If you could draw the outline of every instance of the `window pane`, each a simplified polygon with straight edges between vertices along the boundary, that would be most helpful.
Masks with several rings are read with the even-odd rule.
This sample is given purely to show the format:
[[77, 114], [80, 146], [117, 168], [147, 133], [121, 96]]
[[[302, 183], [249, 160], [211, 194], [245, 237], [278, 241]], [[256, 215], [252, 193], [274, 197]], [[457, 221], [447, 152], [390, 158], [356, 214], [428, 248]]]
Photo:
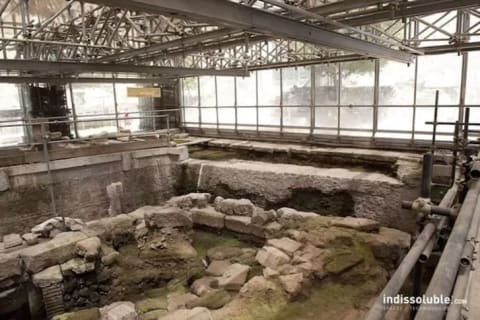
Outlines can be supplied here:
[[[2, 98], [2, 102], [0, 105], [0, 120], [13, 120], [17, 119], [22, 118], [21, 108], [20, 103], [19, 96], [19, 92], [17, 86], [13, 84], [0, 83], [0, 93]], [[21, 126], [16, 127], [0, 128], [0, 145], [12, 145], [21, 143], [24, 135], [23, 127]], [[4, 123], [9, 125], [20, 124], [22, 123], [18, 122], [12, 122], [10, 123]]]
[[200, 81], [200, 98], [201, 106], [207, 106], [209, 107], [216, 106], [215, 87], [215, 77], [211, 76], [209, 76], [199, 77]]
[[480, 52], [468, 52], [468, 71], [467, 75], [466, 98], [466, 104], [473, 105], [480, 105], [480, 71], [479, 73], [480, 67]]
[[324, 65], [320, 65], [315, 67], [315, 105], [338, 105], [338, 91], [339, 79], [338, 64], [326, 64]]
[[235, 98], [234, 79], [233, 77], [217, 77], [218, 102], [219, 106], [234, 106], [235, 102]]
[[342, 107], [340, 111], [340, 128], [357, 129], [373, 129], [373, 107]]
[[[425, 124], [425, 122], [432, 122], [434, 118], [434, 107], [421, 107], [416, 109], [416, 123], [415, 130], [420, 131], [433, 132], [433, 126]], [[458, 117], [458, 108], [454, 107], [440, 107], [438, 110], [438, 121], [445, 122], [453, 122], [457, 121]], [[454, 126], [437, 126], [437, 132], [454, 133]]]
[[284, 125], [287, 126], [310, 126], [310, 108], [308, 107], [290, 107], [288, 108], [284, 108]]
[[235, 124], [235, 109], [233, 108], [219, 108], [219, 123], [222, 124]]
[[259, 124], [262, 125], [275, 125], [280, 126], [280, 108], [259, 108]]
[[441, 55], [431, 55], [418, 57], [418, 77], [417, 100], [417, 105], [435, 105], [435, 91], [439, 89], [439, 104], [444, 105], [455, 105], [459, 103], [460, 84], [461, 76], [461, 57], [456, 54], [445, 54]]
[[184, 121], [187, 122], [198, 123], [199, 117], [199, 112], [198, 108], [184, 108]]
[[341, 86], [341, 105], [373, 105], [374, 83], [374, 62], [370, 61], [356, 61], [354, 62], [341, 63], [341, 75], [342, 79]]
[[252, 72], [249, 77], [237, 77], [237, 106], [256, 106], [256, 77], [254, 72]]
[[311, 72], [309, 67], [300, 67], [296, 68], [290, 68], [282, 69], [283, 91], [283, 105], [302, 106], [306, 106], [310, 105], [311, 101]]
[[[115, 113], [115, 109], [113, 93], [113, 84], [102, 84], [96, 83], [94, 84], [72, 84], [74, 98], [74, 102], [76, 107], [76, 112], [79, 117], [79, 120], [86, 119], [112, 118], [112, 115], [101, 115]], [[100, 122], [78, 122], [79, 135], [83, 137], [107, 132], [111, 133], [117, 131], [116, 122], [107, 120]]]
[[199, 99], [198, 94], [198, 79], [196, 78], [186, 78], [184, 79], [183, 80], [183, 105], [186, 106], [198, 106]]
[[263, 71], [258, 71], [259, 101], [259, 105], [269, 106], [278, 105], [280, 104], [280, 70], [265, 70]]
[[393, 130], [410, 131], [412, 130], [413, 114], [413, 107], [379, 107], [378, 112], [378, 130]]
[[256, 108], [239, 108], [237, 109], [238, 115], [238, 124], [250, 124], [255, 125], [256, 123]]
[[216, 109], [214, 108], [202, 108], [201, 111], [202, 119], [202, 123], [205, 123], [216, 124], [217, 120], [216, 119]]
[[380, 65], [380, 72], [379, 81], [380, 85], [379, 98], [379, 105], [413, 105], [414, 99], [415, 68], [413, 65], [409, 66], [407, 64], [384, 60], [381, 60]]
[[338, 108], [336, 107], [317, 107], [315, 110], [315, 126], [317, 127], [321, 127], [336, 128], [338, 124]]
[[[118, 105], [119, 117], [120, 118], [119, 125], [122, 129], [127, 129], [132, 131], [132, 132], [140, 130], [140, 124], [142, 120], [138, 119], [128, 119], [131, 118], [136, 118], [147, 115], [146, 113], [139, 113], [139, 98], [133, 97], [128, 97], [127, 91], [129, 87], [136, 87], [136, 84], [123, 84], [115, 84], [116, 88], [117, 101]], [[146, 119], [143, 121], [151, 121], [151, 119]]]

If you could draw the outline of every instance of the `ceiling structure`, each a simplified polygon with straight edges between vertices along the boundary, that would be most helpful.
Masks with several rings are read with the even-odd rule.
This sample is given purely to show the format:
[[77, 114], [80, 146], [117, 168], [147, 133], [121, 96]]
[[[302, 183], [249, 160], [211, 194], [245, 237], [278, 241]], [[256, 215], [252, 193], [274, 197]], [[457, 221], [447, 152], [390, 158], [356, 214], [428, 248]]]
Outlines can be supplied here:
[[0, 0], [0, 76], [44, 77], [54, 74], [78, 75], [87, 72], [147, 74], [163, 78], [175, 78], [196, 75], [231, 75], [244, 76], [248, 70], [374, 58], [388, 59], [406, 63], [412, 62], [416, 55], [480, 49], [480, 1], [476, 0], [341, 0], [335, 1], [319, 0], [124, 0]]

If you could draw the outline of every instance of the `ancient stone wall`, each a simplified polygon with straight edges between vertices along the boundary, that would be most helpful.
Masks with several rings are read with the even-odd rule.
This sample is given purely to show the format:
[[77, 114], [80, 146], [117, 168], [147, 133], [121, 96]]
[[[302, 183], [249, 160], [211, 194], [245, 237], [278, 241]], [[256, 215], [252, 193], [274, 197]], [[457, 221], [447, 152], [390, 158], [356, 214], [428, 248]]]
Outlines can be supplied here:
[[[57, 212], [56, 216], [64, 216], [80, 218], [86, 221], [108, 216], [109, 200], [106, 187], [114, 182], [122, 182], [124, 191], [122, 205], [124, 212], [128, 212], [144, 205], [156, 205], [169, 198], [173, 195], [177, 174], [177, 163], [188, 158], [188, 150], [184, 147], [176, 148], [161, 148], [153, 149], [52, 161], [51, 166], [54, 193]], [[34, 225], [54, 216], [52, 210], [50, 194], [48, 184], [49, 180], [45, 164], [40, 163], [0, 168], [0, 172], [7, 179], [2, 184], [5, 188], [0, 188], [0, 236], [10, 233], [21, 233], [25, 232]]]

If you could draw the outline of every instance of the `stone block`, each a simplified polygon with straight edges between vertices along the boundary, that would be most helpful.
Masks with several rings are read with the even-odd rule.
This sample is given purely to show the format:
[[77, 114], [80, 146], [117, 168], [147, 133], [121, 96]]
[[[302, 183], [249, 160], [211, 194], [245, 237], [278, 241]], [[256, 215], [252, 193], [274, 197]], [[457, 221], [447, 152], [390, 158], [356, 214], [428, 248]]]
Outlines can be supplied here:
[[213, 276], [222, 276], [231, 265], [230, 261], [224, 260], [213, 260], [209, 265], [206, 271], [207, 274]]
[[38, 235], [33, 233], [27, 233], [22, 236], [23, 240], [28, 244], [26, 245], [34, 245], [38, 243], [39, 242], [38, 237]]
[[267, 245], [274, 247], [281, 250], [286, 253], [291, 257], [298, 250], [302, 247], [302, 243], [296, 241], [286, 237], [278, 239], [270, 239], [267, 241]]
[[96, 260], [100, 253], [101, 246], [101, 242], [99, 238], [97, 237], [92, 237], [87, 239], [77, 242], [75, 249], [75, 253], [83, 258], [88, 261], [92, 261]]
[[307, 212], [299, 211], [289, 208], [282, 208], [278, 210], [277, 209], [278, 217], [282, 219], [303, 220], [311, 218], [314, 218], [319, 216], [318, 214], [311, 212]]
[[82, 259], [78, 258], [74, 258], [62, 264], [61, 265], [60, 267], [63, 274], [70, 272], [72, 272], [78, 275], [84, 274], [92, 271], [95, 270], [95, 263], [93, 262], [87, 262]]
[[167, 201], [167, 205], [176, 206], [182, 209], [189, 209], [195, 207], [199, 208], [203, 208], [207, 206], [212, 196], [208, 193], [190, 193], [190, 194], [174, 197]]
[[220, 228], [218, 229], [224, 228], [225, 222], [225, 215], [217, 211], [211, 206], [207, 206], [206, 208], [198, 209], [191, 209], [192, 219], [194, 224], [206, 226], [214, 228]]
[[228, 290], [240, 290], [247, 280], [248, 274], [250, 267], [246, 265], [235, 263], [228, 267], [228, 268], [224, 273], [218, 280], [218, 285], [220, 288], [224, 288]]
[[4, 254], [0, 253], [0, 281], [7, 279], [14, 276], [18, 276], [22, 274], [21, 259], [20, 261], [19, 253], [15, 252], [11, 253]]
[[289, 256], [280, 250], [276, 248], [268, 246], [265, 246], [257, 251], [256, 259], [262, 266], [271, 268], [272, 269], [277, 270], [280, 266], [285, 264], [289, 262], [290, 260]]
[[137, 320], [138, 316], [135, 310], [135, 305], [131, 302], [122, 301], [120, 302], [116, 302], [107, 306], [100, 308], [101, 320]]
[[24, 249], [19, 253], [25, 265], [26, 270], [32, 273], [36, 273], [53, 265], [60, 264], [72, 259], [75, 255], [75, 247], [77, 242], [86, 239], [86, 235], [80, 232], [66, 232], [60, 234], [52, 240], [28, 247]]
[[33, 275], [32, 280], [35, 286], [43, 288], [44, 287], [48, 287], [53, 285], [57, 285], [63, 282], [63, 276], [61, 270], [60, 265], [55, 265]]
[[228, 216], [228, 214], [225, 218], [225, 228], [232, 231], [240, 233], [249, 234], [253, 233], [251, 227], [250, 229], [251, 222], [251, 218], [246, 216]]
[[332, 219], [332, 225], [334, 226], [352, 229], [360, 231], [369, 232], [379, 231], [380, 224], [376, 221], [371, 219], [364, 218], [348, 217], [344, 217], [342, 218], [336, 218]]
[[0, 170], [0, 192], [4, 192], [10, 189], [10, 184], [8, 175], [6, 171], [2, 170]]
[[251, 201], [247, 199], [221, 199], [215, 202], [215, 209], [218, 211], [227, 215], [231, 215], [246, 216], [251, 217], [255, 211], [255, 207]]
[[284, 290], [289, 294], [293, 296], [296, 296], [301, 293], [303, 288], [304, 282], [304, 278], [302, 273], [295, 273], [297, 274], [292, 274], [281, 276], [280, 275], [279, 280]]
[[7, 234], [9, 235], [5, 235], [3, 238], [4, 249], [8, 249], [18, 247], [23, 245], [23, 241], [21, 236], [18, 234]]
[[148, 211], [145, 214], [145, 220], [147, 227], [152, 228], [156, 228], [160, 229], [165, 228], [192, 228], [193, 222], [191, 218], [188, 213], [177, 207], [150, 207]]

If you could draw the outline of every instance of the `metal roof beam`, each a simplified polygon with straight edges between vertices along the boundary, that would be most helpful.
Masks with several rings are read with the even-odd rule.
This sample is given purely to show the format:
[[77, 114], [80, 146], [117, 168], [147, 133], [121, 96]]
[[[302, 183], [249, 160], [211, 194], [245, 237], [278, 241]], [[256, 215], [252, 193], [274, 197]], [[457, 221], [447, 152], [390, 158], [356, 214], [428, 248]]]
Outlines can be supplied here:
[[238, 28], [253, 32], [258, 32], [277, 37], [294, 39], [311, 43], [318, 45], [352, 52], [372, 57], [383, 58], [407, 63], [412, 61], [413, 57], [411, 54], [379, 45], [359, 39], [354, 38], [289, 18], [224, 0], [203, 0], [199, 1], [183, 0], [88, 0], [89, 2], [144, 12], [160, 14], [164, 13], [185, 16], [202, 21], [212, 21], [233, 28]]
[[119, 78], [107, 77], [103, 78], [97, 77], [80, 77], [76, 78], [72, 77], [61, 78], [57, 77], [48, 77], [26, 76], [0, 76], [0, 83], [48, 83], [56, 84], [75, 83], [120, 83], [131, 84], [142, 83], [169, 84], [174, 83], [174, 79], [157, 78], [153, 77], [143, 78]]
[[237, 70], [196, 69], [194, 68], [165, 67], [122, 64], [90, 63], [54, 62], [23, 60], [0, 60], [0, 70], [27, 72], [39, 72], [57, 74], [74, 74], [94, 72], [113, 73], [126, 73], [145, 74], [158, 75], [170, 77], [182, 77], [208, 75], [227, 76], [248, 76], [247, 71]]

